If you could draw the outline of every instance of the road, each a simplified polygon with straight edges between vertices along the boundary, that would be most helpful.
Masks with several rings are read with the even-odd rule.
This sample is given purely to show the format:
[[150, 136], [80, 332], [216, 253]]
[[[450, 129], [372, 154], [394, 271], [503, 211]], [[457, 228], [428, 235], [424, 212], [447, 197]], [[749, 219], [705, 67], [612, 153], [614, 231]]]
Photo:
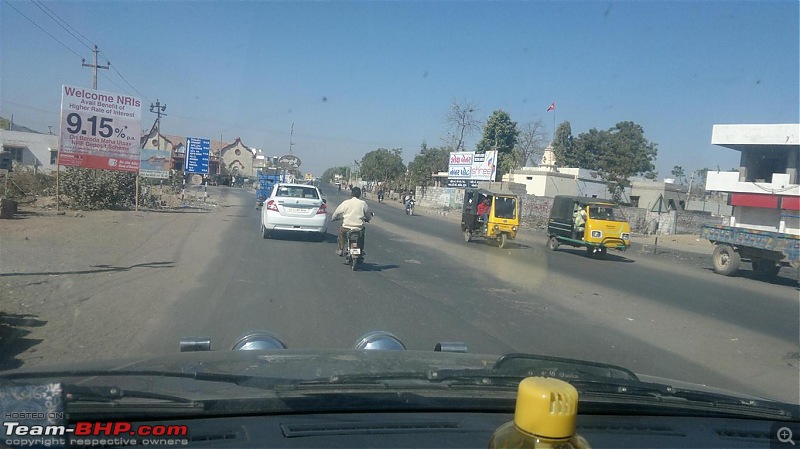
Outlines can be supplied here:
[[[213, 191], [228, 207], [217, 213], [191, 217], [193, 224], [168, 237], [148, 241], [149, 254], [140, 249], [115, 261], [131, 268], [143, 263], [163, 263], [169, 265], [103, 275], [102, 289], [78, 288], [74, 307], [71, 319], [61, 321], [66, 343], [38, 343], [40, 357], [48, 348], [74, 360], [88, 357], [78, 348], [97, 347], [91, 357], [174, 353], [182, 336], [210, 336], [216, 349], [227, 349], [243, 331], [258, 329], [274, 331], [292, 348], [349, 348], [360, 334], [380, 328], [398, 335], [411, 350], [431, 350], [438, 341], [463, 341], [473, 353], [496, 354], [517, 351], [578, 358], [621, 365], [635, 372], [703, 384], [800, 403], [798, 360], [800, 309], [796, 279], [784, 278], [772, 283], [740, 277], [724, 277], [712, 273], [707, 260], [670, 260], [636, 252], [610, 255], [607, 260], [589, 259], [582, 250], [563, 248], [549, 253], [540, 234], [525, 234], [504, 251], [483, 241], [464, 243], [457, 224], [432, 216], [406, 216], [397, 205], [369, 203], [377, 215], [368, 228], [364, 271], [352, 272], [335, 253], [335, 225], [324, 243], [286, 234], [262, 240], [250, 190], [219, 188]], [[345, 197], [334, 191], [328, 194], [330, 211]], [[19, 358], [31, 361], [32, 344]], [[20, 275], [4, 274], [8, 286]], [[34, 285], [38, 278], [32, 275], [27, 281]], [[46, 326], [58, 326], [53, 317]], [[60, 283], [53, 291], [65, 291]], [[110, 298], [132, 298], [115, 302]]]

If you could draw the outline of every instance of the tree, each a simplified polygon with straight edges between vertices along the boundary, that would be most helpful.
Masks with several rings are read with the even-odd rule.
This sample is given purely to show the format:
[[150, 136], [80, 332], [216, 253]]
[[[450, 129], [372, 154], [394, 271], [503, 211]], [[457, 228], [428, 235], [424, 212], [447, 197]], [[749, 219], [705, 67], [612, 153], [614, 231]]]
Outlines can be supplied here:
[[683, 178], [685, 177], [685, 173], [683, 167], [675, 165], [671, 172], [671, 174], [679, 181], [677, 182], [682, 183]]
[[433, 174], [443, 171], [447, 171], [449, 163], [449, 157], [450, 149], [445, 147], [428, 147], [424, 141], [421, 145], [420, 151], [408, 165], [410, 176], [410, 181], [413, 186], [420, 186], [424, 188], [433, 184]]
[[607, 131], [608, 143], [600, 148], [600, 153], [594, 155], [595, 169], [601, 171], [604, 179], [610, 183], [609, 189], [616, 201], [620, 201], [623, 188], [630, 185], [628, 178], [634, 175], [648, 172], [654, 170], [653, 162], [657, 155], [657, 145], [648, 141], [644, 136], [643, 127], [631, 121], [619, 122], [612, 128]]
[[518, 164], [519, 154], [514, 154], [513, 152], [517, 144], [517, 140], [519, 133], [516, 122], [512, 121], [508, 113], [501, 110], [496, 110], [489, 118], [483, 130], [483, 136], [476, 148], [476, 152], [481, 153], [494, 150], [498, 151], [499, 164], [497, 172], [497, 180], [502, 179], [503, 174], [510, 172]]
[[546, 145], [547, 133], [543, 120], [539, 120], [525, 124], [520, 131], [518, 138], [517, 146], [522, 167], [531, 162], [539, 163], [536, 161], [540, 160]]
[[349, 167], [343, 166], [338, 167], [332, 167], [325, 170], [321, 177], [321, 181], [324, 183], [330, 183], [334, 181], [336, 174], [342, 177], [346, 176]]
[[570, 121], [565, 121], [560, 124], [555, 131], [552, 145], [555, 158], [556, 165], [564, 167], [578, 166], [578, 159], [575, 155], [573, 146], [574, 140], [572, 133]]
[[474, 104], [466, 100], [459, 104], [454, 98], [447, 120], [452, 137], [450, 143], [455, 151], [465, 151], [464, 144], [464, 140], [476, 132], [480, 131], [480, 121], [474, 116], [478, 109]]
[[375, 182], [386, 182], [400, 178], [405, 174], [406, 168], [402, 159], [402, 149], [395, 149], [389, 150], [384, 148], [380, 148], [365, 154], [361, 161], [361, 176], [363, 180]]

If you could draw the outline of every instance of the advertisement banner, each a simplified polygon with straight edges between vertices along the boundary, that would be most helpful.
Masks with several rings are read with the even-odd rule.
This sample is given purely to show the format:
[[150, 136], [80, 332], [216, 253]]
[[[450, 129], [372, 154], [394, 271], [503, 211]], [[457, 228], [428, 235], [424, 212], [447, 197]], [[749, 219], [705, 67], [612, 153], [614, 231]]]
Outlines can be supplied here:
[[140, 163], [141, 102], [137, 97], [63, 85], [62, 94], [59, 153], [58, 164], [64, 166], [138, 172]]
[[170, 169], [172, 168], [171, 154], [171, 150], [145, 149], [140, 149], [140, 165], [139, 172], [141, 177], [152, 178], [165, 179], [169, 178]]
[[454, 152], [450, 153], [448, 172], [448, 187], [461, 188], [472, 188], [477, 187], [477, 181], [494, 181], [496, 175], [498, 151], [488, 151], [484, 153], [468, 152]]

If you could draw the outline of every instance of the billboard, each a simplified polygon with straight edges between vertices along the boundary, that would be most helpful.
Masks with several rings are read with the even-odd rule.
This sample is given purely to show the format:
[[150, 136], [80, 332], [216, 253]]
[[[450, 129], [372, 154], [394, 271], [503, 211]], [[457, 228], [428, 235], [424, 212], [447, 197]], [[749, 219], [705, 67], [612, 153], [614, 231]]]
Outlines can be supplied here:
[[451, 152], [449, 161], [448, 172], [448, 187], [457, 188], [472, 188], [477, 187], [478, 181], [494, 181], [496, 175], [497, 161], [497, 151], [488, 151], [484, 153], [470, 152]]
[[165, 179], [169, 178], [170, 169], [172, 169], [171, 150], [145, 149], [140, 149], [140, 163], [139, 170], [140, 176], [148, 178], [156, 178]]
[[137, 97], [63, 85], [62, 96], [58, 164], [65, 166], [138, 172], [140, 161], [141, 102]]

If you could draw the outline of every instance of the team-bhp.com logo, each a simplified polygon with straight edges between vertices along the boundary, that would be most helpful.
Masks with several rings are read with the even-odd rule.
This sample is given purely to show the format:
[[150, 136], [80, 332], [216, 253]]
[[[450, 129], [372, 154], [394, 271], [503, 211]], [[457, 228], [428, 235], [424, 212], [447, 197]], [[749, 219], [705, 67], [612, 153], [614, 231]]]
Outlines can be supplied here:
[[18, 422], [3, 422], [5, 434], [5, 444], [13, 447], [81, 445], [85, 446], [132, 445], [188, 445], [188, 428], [184, 425], [140, 425], [135, 427], [129, 422], [78, 422], [73, 425], [24, 425]]

